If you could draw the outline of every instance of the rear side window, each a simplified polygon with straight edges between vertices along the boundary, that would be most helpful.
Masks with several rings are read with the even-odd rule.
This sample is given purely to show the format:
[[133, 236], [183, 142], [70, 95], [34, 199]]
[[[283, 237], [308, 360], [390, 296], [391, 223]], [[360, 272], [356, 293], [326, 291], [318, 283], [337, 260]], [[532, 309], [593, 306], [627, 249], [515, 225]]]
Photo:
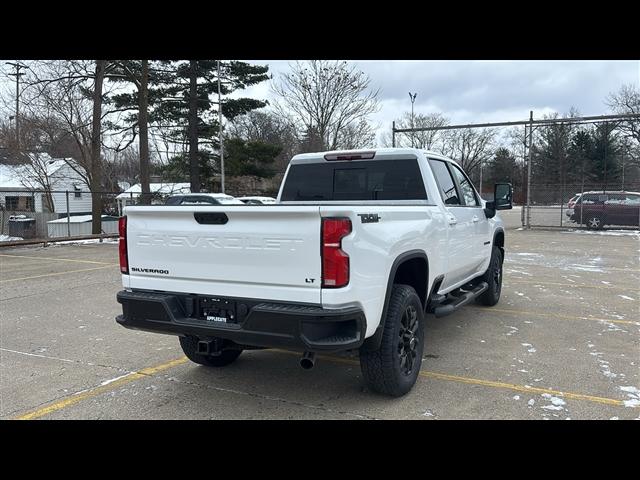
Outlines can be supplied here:
[[282, 192], [281, 201], [311, 201], [412, 200], [427, 200], [427, 196], [418, 164], [416, 159], [400, 159], [396, 160], [386, 160], [330, 162], [291, 165]]
[[442, 198], [446, 205], [462, 205], [453, 179], [444, 161], [430, 159], [429, 162], [439, 187]]
[[633, 195], [627, 194], [626, 197], [626, 204], [631, 205], [636, 205], [636, 206], [640, 205], [640, 195]]

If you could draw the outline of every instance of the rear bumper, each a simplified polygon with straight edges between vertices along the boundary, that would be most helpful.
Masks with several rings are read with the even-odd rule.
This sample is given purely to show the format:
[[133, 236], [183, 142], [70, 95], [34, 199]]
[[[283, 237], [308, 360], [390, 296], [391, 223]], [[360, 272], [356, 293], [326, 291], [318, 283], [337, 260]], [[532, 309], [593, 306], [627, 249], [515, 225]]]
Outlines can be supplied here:
[[127, 328], [176, 335], [193, 335], [201, 339], [222, 338], [242, 345], [264, 347], [280, 347], [308, 351], [339, 351], [359, 348], [363, 342], [366, 329], [365, 316], [361, 309], [354, 307], [338, 309], [324, 309], [320, 307], [295, 304], [266, 302], [262, 300], [232, 298], [238, 305], [237, 323], [220, 324], [197, 318], [193, 313], [197, 296], [166, 292], [119, 291], [116, 300], [123, 305], [123, 314], [116, 317], [118, 323]]

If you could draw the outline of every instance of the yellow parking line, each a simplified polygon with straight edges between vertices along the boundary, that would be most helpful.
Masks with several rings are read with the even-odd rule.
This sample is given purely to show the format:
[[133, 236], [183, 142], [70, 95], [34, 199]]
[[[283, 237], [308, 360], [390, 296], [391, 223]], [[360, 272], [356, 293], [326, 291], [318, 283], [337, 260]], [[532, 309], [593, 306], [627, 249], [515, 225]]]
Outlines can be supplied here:
[[535, 282], [535, 281], [507, 280], [506, 280], [503, 286], [507, 286], [511, 284], [528, 284], [544, 286], [548, 285], [569, 287], [580, 288], [603, 289], [634, 290], [638, 290], [638, 287], [624, 287], [604, 284], [600, 285], [590, 285], [566, 283], [562, 283], [542, 281]]
[[623, 324], [640, 325], [640, 321], [626, 320], [618, 320], [592, 317], [558, 314], [535, 312], [523, 310], [502, 309], [493, 307], [489, 309], [474, 307], [467, 307], [472, 310], [483, 311], [487, 313], [496, 312], [514, 314], [519, 314], [531, 316], [537, 316], [557, 318], [561, 319], [580, 320], [599, 321], [611, 323]]
[[38, 260], [39, 259], [46, 260], [61, 261], [83, 263], [102, 264], [104, 265], [111, 264], [107, 262], [85, 260], [71, 259], [50, 257], [30, 256], [22, 255], [18, 255], [0, 254], [0, 257], [19, 258], [25, 258]]
[[102, 266], [84, 269], [75, 270], [60, 272], [51, 273], [26, 277], [14, 278], [12, 279], [0, 280], [0, 283], [3, 283], [16, 281], [53, 276], [66, 274], [83, 272], [97, 270], [101, 269], [110, 268], [119, 264], [110, 264]]
[[[458, 376], [422, 370], [419, 375], [423, 377], [468, 384], [478, 385], [502, 389], [507, 389], [527, 393], [550, 394], [556, 396], [561, 396], [568, 399], [582, 400], [616, 406], [625, 406], [623, 400], [620, 400], [571, 392], [506, 383]], [[318, 358], [337, 363], [343, 363], [353, 365], [359, 365], [359, 362], [350, 359], [330, 356], [320, 355]], [[301, 353], [277, 349], [271, 349], [273, 351], [295, 355], [299, 355]]]
[[93, 397], [114, 389], [122, 385], [147, 376], [153, 375], [164, 370], [180, 365], [187, 362], [187, 358], [184, 357], [175, 359], [160, 365], [143, 369], [138, 372], [132, 372], [116, 379], [106, 382], [94, 388], [76, 393], [71, 396], [62, 399], [50, 405], [38, 409], [26, 414], [16, 417], [17, 420], [27, 420], [39, 418], [77, 403], [85, 399]]
[[624, 401], [603, 397], [582, 394], [535, 387], [498, 382], [457, 376], [433, 372], [421, 371], [420, 375], [424, 377], [470, 384], [486, 386], [495, 388], [508, 389], [515, 391], [527, 393], [531, 393], [548, 394], [569, 399], [582, 400], [610, 405], [617, 406], [624, 406]]

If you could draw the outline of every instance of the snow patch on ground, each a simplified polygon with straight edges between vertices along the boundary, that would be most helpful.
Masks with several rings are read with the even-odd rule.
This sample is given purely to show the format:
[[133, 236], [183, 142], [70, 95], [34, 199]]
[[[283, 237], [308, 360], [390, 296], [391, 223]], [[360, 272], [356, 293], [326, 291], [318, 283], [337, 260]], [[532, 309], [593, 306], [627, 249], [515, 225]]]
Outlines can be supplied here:
[[563, 231], [560, 233], [567, 234], [582, 234], [593, 235], [616, 236], [635, 236], [640, 235], [640, 230], [606, 230], [602, 231], [582, 230], [569, 230], [567, 231]]
[[633, 408], [636, 407], [640, 407], [640, 391], [637, 387], [631, 386], [624, 386], [618, 388], [626, 393], [630, 399], [623, 402], [625, 407], [629, 407]]
[[620, 297], [624, 299], [633, 301], [636, 300], [632, 298], [625, 295], [618, 295], [618, 297]]
[[9, 236], [5, 234], [1, 234], [3, 235], [0, 235], [0, 242], [20, 241], [24, 239], [21, 237], [15, 237]]

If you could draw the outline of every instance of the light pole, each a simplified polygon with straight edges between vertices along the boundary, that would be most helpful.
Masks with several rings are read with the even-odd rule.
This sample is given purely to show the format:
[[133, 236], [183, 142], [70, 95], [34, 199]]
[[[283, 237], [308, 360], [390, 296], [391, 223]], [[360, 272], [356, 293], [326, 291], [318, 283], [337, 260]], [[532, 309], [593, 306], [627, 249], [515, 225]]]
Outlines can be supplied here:
[[[417, 92], [412, 94], [413, 93], [409, 92], [409, 96], [411, 101], [411, 127], [413, 130], [414, 126], [414, 105], [415, 99], [417, 95]], [[414, 146], [414, 133], [412, 130], [411, 135], [411, 143], [412, 149]]]
[[221, 75], [220, 64], [220, 60], [217, 60], [217, 72], [218, 94], [219, 134], [220, 151], [221, 173], [221, 192], [225, 194], [225, 181], [224, 158], [224, 148], [223, 144], [222, 123], [222, 108], [221, 85], [220, 77]]

